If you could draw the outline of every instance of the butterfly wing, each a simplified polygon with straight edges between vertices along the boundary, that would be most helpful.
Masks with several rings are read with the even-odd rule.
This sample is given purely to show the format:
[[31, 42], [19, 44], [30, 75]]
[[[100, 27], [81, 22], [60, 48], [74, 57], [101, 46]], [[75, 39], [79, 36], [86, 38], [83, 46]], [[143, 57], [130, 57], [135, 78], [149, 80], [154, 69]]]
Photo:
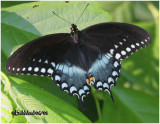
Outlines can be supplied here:
[[141, 28], [137, 26], [129, 24], [123, 23], [116, 23], [113, 22], [109, 23], [103, 23], [91, 26], [83, 30], [82, 29], [82, 33], [86, 34], [86, 39], [87, 43], [89, 46], [93, 46], [100, 50], [101, 52], [110, 54], [117, 59], [124, 59], [130, 55], [137, 50], [144, 47], [149, 44], [152, 40], [151, 37], [148, 32]]
[[[53, 61], [52, 65], [53, 65], [52, 69], [54, 69], [55, 63], [61, 61], [61, 57], [65, 52], [67, 49], [66, 41], [69, 36], [68, 34], [57, 34], [55, 35], [49, 35], [38, 38], [26, 44], [20, 48], [15, 52], [12, 55], [8, 60], [6, 67], [6, 70], [11, 73], [18, 74], [31, 74], [40, 75], [44, 76], [51, 75], [51, 73], [46, 74], [46, 68], [50, 67], [47, 65]], [[44, 67], [45, 69], [45, 70], [43, 69]]]
[[70, 36], [70, 34], [51, 34], [53, 35], [49, 35], [41, 37], [30, 42], [20, 48], [13, 54], [11, 56], [8, 61], [6, 66], [6, 70], [10, 73], [17, 74], [25, 74], [32, 75], [47, 76], [51, 76], [52, 80], [63, 90], [66, 90], [70, 95], [77, 94], [82, 105], [83, 107], [83, 96], [90, 92], [90, 86], [87, 84], [86, 79], [87, 72], [86, 71], [84, 65], [82, 61], [84, 59], [82, 54], [80, 51], [82, 50], [77, 49]]
[[94, 25], [87, 28], [81, 31], [84, 35], [87, 46], [91, 47], [100, 51], [98, 56], [96, 60], [93, 63], [88, 72], [91, 74], [94, 79], [93, 83], [95, 88], [97, 89], [108, 90], [113, 100], [112, 94], [110, 89], [112, 85], [116, 85], [116, 79], [119, 77], [120, 73], [121, 65], [120, 60], [126, 58], [139, 49], [144, 47], [150, 43], [152, 39], [150, 35], [143, 29], [137, 26], [129, 24], [123, 23], [102, 23], [100, 24]]

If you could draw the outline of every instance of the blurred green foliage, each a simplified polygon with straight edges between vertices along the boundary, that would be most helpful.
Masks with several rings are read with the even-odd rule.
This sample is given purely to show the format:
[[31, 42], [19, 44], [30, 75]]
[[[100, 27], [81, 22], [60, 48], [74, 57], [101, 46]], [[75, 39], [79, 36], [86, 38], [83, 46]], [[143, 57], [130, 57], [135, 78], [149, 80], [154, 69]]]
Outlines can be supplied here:
[[[119, 122], [123, 123], [128, 122], [135, 122], [144, 123], [148, 122], [153, 123], [159, 122], [159, 101], [159, 46], [159, 1], [146, 2], [144, 1], [111, 1], [91, 2], [76, 2], [70, 1], [69, 3], [61, 2], [17, 2], [4, 2], [3, 0], [1, 10], [2, 20], [1, 18], [2, 35], [1, 33], [2, 38], [1, 57], [2, 57], [1, 66], [2, 71], [1, 74], [2, 78], [1, 87], [1, 101], [2, 105], [1, 108], [2, 114], [1, 119], [3, 123], [11, 123], [42, 122], [54, 123], [69, 122], [77, 122], [81, 123], [86, 122], [107, 122], [114, 123]], [[122, 61], [122, 69], [116, 87], [112, 87], [112, 90], [115, 101], [114, 103], [112, 102], [108, 92], [97, 91], [93, 89], [92, 93], [87, 96], [84, 100], [87, 108], [84, 112], [80, 108], [76, 96], [70, 97], [66, 92], [62, 92], [49, 78], [21, 75], [14, 75], [6, 72], [5, 67], [7, 60], [11, 54], [11, 53], [24, 44], [34, 39], [43, 35], [60, 32], [70, 32], [69, 25], [53, 15], [52, 10], [56, 11], [60, 16], [74, 23], [87, 3], [91, 4], [90, 5], [78, 23], [79, 29], [82, 29], [93, 24], [110, 21], [131, 23], [139, 26], [148, 31], [151, 35], [153, 40], [151, 44], [145, 48], [137, 52], [128, 58]], [[49, 112], [48, 116], [12, 116], [10, 112], [14, 110], [45, 110]], [[39, 7], [32, 8], [33, 6], [39, 4]]]

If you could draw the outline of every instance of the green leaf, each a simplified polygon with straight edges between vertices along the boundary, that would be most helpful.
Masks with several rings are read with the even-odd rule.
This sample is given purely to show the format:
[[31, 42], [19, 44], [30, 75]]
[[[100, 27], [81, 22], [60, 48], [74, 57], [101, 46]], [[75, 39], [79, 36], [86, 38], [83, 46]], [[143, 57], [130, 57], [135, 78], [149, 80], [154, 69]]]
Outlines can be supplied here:
[[[17, 2], [13, 1], [2, 1], [1, 3], [1, 7], [4, 8], [14, 6], [20, 4], [31, 2], [33, 1], [15, 1]], [[33, 2], [33, 6], [35, 3], [37, 2]]]
[[[2, 23], [15, 27], [21, 30], [33, 33], [37, 35], [41, 35], [53, 33], [57, 33], [70, 32], [70, 28], [69, 30], [70, 25], [59, 18], [52, 13], [53, 10], [60, 16], [66, 19], [70, 22], [72, 23], [76, 22], [76, 21], [85, 7], [87, 3], [79, 2], [69, 2], [71, 3], [67, 4], [64, 2], [37, 2], [38, 5], [39, 3], [39, 7], [33, 8], [32, 7], [33, 4], [31, 3], [26, 4], [22, 4], [8, 8], [2, 9]], [[90, 25], [102, 22], [106, 22], [109, 21], [108, 13], [107, 13], [100, 9], [100, 8], [96, 2], [90, 2], [89, 1], [90, 5], [85, 12], [85, 13], [81, 18], [78, 23], [78, 29], [82, 29]]]
[[[112, 20], [113, 21], [122, 22], [126, 21], [124, 22], [131, 22], [133, 20], [133, 16], [130, 14], [132, 10], [132, 3], [130, 2], [126, 2], [120, 1], [116, 2], [112, 1], [108, 1], [102, 2], [103, 1], [99, 2], [103, 9], [109, 12], [110, 12]], [[130, 11], [125, 11], [128, 10]]]
[[25, 116], [29, 123], [30, 122], [34, 123], [36, 122], [40, 123], [45, 122], [55, 123], [76, 122], [91, 122], [85, 116], [74, 107], [73, 107], [62, 100], [58, 98], [52, 94], [31, 84], [24, 81], [25, 80], [18, 79], [14, 77], [10, 77], [10, 79], [12, 83], [12, 88], [9, 93], [21, 110], [27, 110], [31, 112], [34, 110], [37, 111], [43, 111], [48, 112], [48, 115], [31, 115], [33, 116], [25, 115]]
[[[18, 116], [13, 116], [12, 123], [28, 123], [27, 118], [26, 120], [25, 115], [20, 115]], [[18, 107], [16, 110], [21, 111]]]
[[113, 1], [103, 1], [99, 2], [103, 9], [110, 13], [111, 17], [113, 22], [125, 22], [129, 23], [139, 21], [153, 21], [154, 19], [152, 15], [147, 6], [147, 2], [145, 1], [115, 1], [117, 2]]
[[13, 110], [12, 104], [10, 100], [6, 94], [1, 91], [1, 122], [4, 123], [10, 123], [12, 119], [12, 114], [11, 113]]
[[151, 1], [154, 6], [159, 10], [159, 1]]
[[109, 98], [107, 93], [107, 97], [104, 103], [102, 120], [104, 121], [102, 122], [111, 122], [118, 123], [116, 122], [134, 123], [138, 122], [147, 123], [158, 123], [159, 114], [158, 111], [158, 98], [155, 97], [133, 89], [129, 88], [122, 88], [118, 87], [120, 88], [114, 88], [113, 91], [114, 91], [113, 94], [114, 95], [116, 100], [115, 101], [113, 104], [111, 100], [108, 100]]

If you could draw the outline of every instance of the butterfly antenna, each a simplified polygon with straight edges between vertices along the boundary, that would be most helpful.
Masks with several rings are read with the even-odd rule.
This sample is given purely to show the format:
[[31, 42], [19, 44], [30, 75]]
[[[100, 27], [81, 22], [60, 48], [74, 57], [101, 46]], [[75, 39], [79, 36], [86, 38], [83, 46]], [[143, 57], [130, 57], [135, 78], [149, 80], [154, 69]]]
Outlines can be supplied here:
[[77, 24], [77, 23], [85, 11], [89, 4], [87, 4], [85, 8], [77, 20], [75, 24]]
[[53, 15], [54, 14], [61, 19], [65, 21], [70, 24], [72, 24], [70, 22], [66, 20], [59, 16], [53, 11]]

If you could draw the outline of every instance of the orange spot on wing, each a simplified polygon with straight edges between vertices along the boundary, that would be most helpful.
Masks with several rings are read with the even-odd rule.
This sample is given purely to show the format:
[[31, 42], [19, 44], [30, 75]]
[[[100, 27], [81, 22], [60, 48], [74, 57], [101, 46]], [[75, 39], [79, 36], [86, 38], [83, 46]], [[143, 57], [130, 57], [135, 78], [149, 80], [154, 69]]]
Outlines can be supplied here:
[[87, 83], [94, 82], [94, 77], [89, 77], [91, 78], [85, 80], [87, 80]]
[[94, 81], [94, 78], [92, 77], [90, 77], [90, 81]]

